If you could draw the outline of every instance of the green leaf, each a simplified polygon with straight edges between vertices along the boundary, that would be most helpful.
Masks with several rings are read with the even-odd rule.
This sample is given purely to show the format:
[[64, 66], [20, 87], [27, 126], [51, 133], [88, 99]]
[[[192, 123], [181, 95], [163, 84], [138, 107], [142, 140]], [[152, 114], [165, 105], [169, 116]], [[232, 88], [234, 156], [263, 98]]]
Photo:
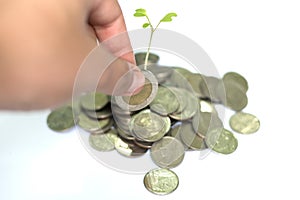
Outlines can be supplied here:
[[147, 15], [140, 13], [139, 13], [135, 13], [134, 16], [137, 17], [143, 17]]
[[159, 21], [164, 22], [171, 22], [172, 21], [172, 17], [177, 17], [177, 14], [175, 13], [168, 13], [168, 14], [164, 16], [166, 17], [164, 17]]
[[150, 24], [148, 23], [144, 23], [143, 26], [143, 28], [147, 28]]
[[146, 10], [141, 8], [140, 9], [136, 9], [134, 15], [136, 17], [143, 17], [147, 15], [146, 12]]

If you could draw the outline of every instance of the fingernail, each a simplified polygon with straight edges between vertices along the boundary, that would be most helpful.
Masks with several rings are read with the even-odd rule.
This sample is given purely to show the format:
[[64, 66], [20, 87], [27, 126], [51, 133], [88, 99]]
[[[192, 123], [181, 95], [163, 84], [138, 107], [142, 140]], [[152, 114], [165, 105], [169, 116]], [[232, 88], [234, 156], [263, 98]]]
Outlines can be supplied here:
[[133, 72], [133, 81], [129, 89], [127, 90], [126, 95], [132, 95], [136, 94], [141, 91], [144, 86], [145, 82], [145, 78], [142, 72], [138, 69], [134, 69]]

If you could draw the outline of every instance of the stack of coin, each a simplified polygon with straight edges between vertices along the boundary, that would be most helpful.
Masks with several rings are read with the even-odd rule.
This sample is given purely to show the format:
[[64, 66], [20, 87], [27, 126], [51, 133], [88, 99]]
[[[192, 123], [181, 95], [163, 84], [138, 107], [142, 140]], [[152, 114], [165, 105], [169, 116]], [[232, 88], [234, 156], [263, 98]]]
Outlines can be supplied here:
[[[245, 78], [234, 72], [227, 73], [221, 78], [207, 76], [197, 73], [193, 73], [184, 68], [163, 66], [158, 64], [159, 56], [150, 53], [148, 70], [142, 70], [145, 76], [145, 85], [141, 92], [132, 96], [109, 96], [99, 93], [89, 93], [82, 95], [79, 101], [79, 111], [73, 119], [72, 107], [66, 106], [53, 111], [48, 117], [47, 123], [50, 129], [57, 131], [62, 131], [70, 128], [76, 124], [82, 129], [90, 133], [89, 142], [91, 147], [98, 151], [108, 151], [115, 150], [122, 155], [129, 157], [143, 156], [149, 149], [153, 162], [162, 169], [155, 169], [147, 173], [144, 179], [145, 187], [151, 192], [158, 194], [167, 194], [175, 190], [178, 185], [178, 176], [170, 169], [179, 165], [183, 160], [186, 151], [201, 151], [209, 149], [222, 154], [229, 154], [237, 150], [238, 142], [233, 133], [223, 127], [223, 123], [218, 114], [215, 104], [222, 104], [237, 113], [230, 118], [230, 127], [238, 133], [247, 134], [256, 132], [259, 128], [261, 122], [253, 115], [242, 112], [248, 102], [247, 96], [248, 84]], [[138, 66], [143, 68], [145, 53], [139, 53], [135, 55]]]

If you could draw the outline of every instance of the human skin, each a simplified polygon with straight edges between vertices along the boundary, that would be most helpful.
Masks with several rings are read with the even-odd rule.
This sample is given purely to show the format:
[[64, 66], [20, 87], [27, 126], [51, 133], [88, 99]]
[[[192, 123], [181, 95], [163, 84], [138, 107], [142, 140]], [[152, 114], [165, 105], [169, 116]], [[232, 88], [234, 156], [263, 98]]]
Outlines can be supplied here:
[[[72, 97], [72, 92], [75, 78], [81, 64], [90, 51], [96, 47], [96, 38], [101, 42], [113, 36], [126, 31], [123, 15], [117, 0], [28, 0], [24, 1], [16, 0], [0, 0], [0, 23], [1, 27], [0, 36], [0, 110], [28, 110], [50, 108], [58, 106], [67, 101]], [[98, 84], [97, 90], [107, 94], [128, 95], [137, 93], [142, 87], [144, 83], [144, 77], [138, 68], [134, 65], [135, 61], [132, 52], [130, 52], [115, 60], [103, 73]], [[105, 58], [110, 56], [115, 52], [123, 48], [131, 50], [130, 41], [126, 41], [118, 46], [112, 45], [107, 45], [108, 51], [100, 54], [99, 56]], [[129, 70], [131, 75], [121, 89], [114, 89], [117, 83]], [[130, 64], [124, 61], [126, 60], [134, 64]], [[88, 76], [85, 81], [89, 81]]]

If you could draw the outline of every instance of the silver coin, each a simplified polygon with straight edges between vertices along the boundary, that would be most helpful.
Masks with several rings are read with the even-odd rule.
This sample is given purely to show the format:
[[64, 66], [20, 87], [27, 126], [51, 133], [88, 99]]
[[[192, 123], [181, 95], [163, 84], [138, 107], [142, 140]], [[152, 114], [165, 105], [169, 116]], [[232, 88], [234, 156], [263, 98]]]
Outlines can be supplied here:
[[164, 117], [157, 114], [148, 109], [146, 109], [133, 116], [130, 122], [130, 131], [138, 138], [143, 141], [150, 142], [158, 141], [160, 139], [170, 130], [171, 122], [169, 117]]
[[153, 142], [149, 142], [141, 141], [136, 139], [134, 140], [133, 140], [135, 144], [142, 148], [147, 149], [151, 149], [151, 148], [153, 144]]
[[254, 133], [258, 131], [260, 127], [260, 123], [259, 119], [255, 116], [254, 115], [247, 113], [239, 112], [230, 117], [230, 127], [235, 131], [242, 134], [250, 134]]
[[163, 116], [167, 116], [169, 114], [173, 113], [179, 109], [180, 103], [176, 97], [172, 90], [167, 87], [161, 86], [160, 87], [159, 85], [157, 94], [153, 101], [150, 104], [150, 109], [159, 114]]
[[182, 127], [184, 123], [180, 122], [178, 123], [180, 124], [175, 124], [170, 130], [168, 134], [168, 136], [174, 137], [175, 138], [179, 140], [183, 145], [186, 151], [190, 149], [189, 148], [182, 140], [180, 135], [181, 135], [184, 130]]
[[131, 133], [129, 130], [125, 130], [119, 127], [117, 127], [117, 131], [120, 137], [127, 140], [135, 140], [135, 138]]
[[171, 193], [176, 190], [179, 184], [179, 180], [177, 175], [172, 171], [168, 169], [155, 169], [150, 171], [145, 175], [144, 180], [144, 184], [147, 190], [153, 193], [153, 194], [162, 195], [166, 195]]
[[[110, 130], [113, 126], [114, 124], [114, 120], [110, 118], [106, 118], [111, 120], [109, 122], [106, 126], [105, 126], [98, 130], [92, 131], [90, 133], [95, 135], [97, 134], [101, 134], [105, 133]], [[98, 120], [99, 122], [102, 120]], [[104, 120], [106, 119], [101, 119]]]
[[164, 66], [158, 65], [151, 65], [146, 69], [152, 72], [155, 76], [159, 84], [163, 83], [164, 82], [171, 76], [173, 72], [172, 68]]
[[128, 110], [124, 110], [121, 108], [116, 104], [112, 103], [111, 106], [111, 110], [114, 116], [115, 115], [121, 116], [126, 115], [124, 116], [128, 115], [130, 115], [133, 113]]
[[112, 112], [109, 104], [108, 106], [106, 106], [102, 109], [97, 111], [91, 110], [84, 110], [84, 113], [89, 117], [95, 119], [99, 119], [99, 120], [111, 117], [112, 116]]
[[186, 90], [184, 89], [172, 87], [168, 87], [168, 89], [169, 89], [175, 94], [176, 98], [179, 103], [179, 106], [177, 110], [176, 109], [176, 113], [181, 113], [186, 107], [188, 103], [187, 99], [186, 98], [185, 94], [183, 90]]
[[101, 151], [110, 151], [114, 150], [115, 146], [115, 143], [118, 138], [117, 133], [115, 130], [110, 130], [110, 131], [104, 134], [100, 134], [96, 135], [91, 134], [89, 137], [89, 142], [90, 146], [96, 150]]
[[205, 138], [206, 135], [209, 130], [217, 128], [222, 128], [223, 126], [223, 124], [221, 120], [216, 112], [211, 113], [207, 112], [198, 112], [194, 117], [192, 121], [192, 124], [194, 129], [199, 136]]
[[198, 109], [199, 111], [199, 103], [197, 98], [190, 92], [186, 90], [182, 90], [182, 91], [186, 98], [186, 106], [184, 110], [180, 113], [175, 113], [168, 115], [172, 118], [176, 120], [180, 120], [181, 121], [191, 119], [196, 113]]
[[222, 78], [224, 82], [233, 82], [241, 88], [245, 92], [247, 92], [248, 88], [248, 83], [246, 79], [241, 75], [235, 72], [229, 72], [225, 74], [224, 74], [223, 78]]
[[220, 90], [223, 83], [224, 82], [220, 79], [215, 77], [207, 76], [203, 76], [207, 89], [205, 96], [211, 101], [215, 103], [220, 103], [224, 101], [225, 97], [225, 91], [223, 86], [223, 90]]
[[130, 116], [114, 116], [114, 119], [117, 126], [124, 130], [129, 131], [130, 129], [129, 130], [129, 125], [131, 118]]
[[80, 113], [78, 117], [79, 121], [78, 122], [78, 126], [87, 131], [91, 133], [104, 133], [106, 129], [107, 131], [108, 129], [106, 128], [110, 128], [109, 126], [113, 125], [112, 124], [112, 119], [109, 118], [105, 119], [99, 121], [94, 119], [89, 118], [88, 116], [83, 113]]
[[207, 97], [209, 92], [203, 75], [196, 73], [192, 73], [188, 75], [187, 80], [191, 87], [195, 95], [200, 98], [205, 98]]
[[202, 150], [206, 148], [205, 145], [203, 138], [197, 135], [193, 128], [191, 123], [183, 123], [181, 127], [180, 126], [181, 130], [179, 131], [180, 135], [181, 141], [187, 146], [191, 149], [196, 150]]
[[240, 111], [244, 109], [247, 105], [248, 103], [248, 99], [245, 91], [240, 87], [233, 82], [226, 82], [224, 81], [225, 90], [226, 94], [226, 102], [225, 106], [235, 111]]
[[88, 93], [80, 97], [80, 103], [83, 109], [84, 108], [86, 110], [99, 110], [106, 106], [109, 100], [107, 95], [97, 92], [90, 92], [92, 93]]
[[162, 168], [173, 168], [177, 166], [183, 161], [185, 152], [185, 149], [183, 145], [180, 141], [173, 137], [167, 136], [165, 136], [160, 140], [154, 143], [151, 148], [151, 152], [150, 154], [152, 159], [155, 164]]
[[210, 149], [214, 150], [216, 152], [224, 154], [228, 154], [232, 153], [237, 149], [238, 145], [238, 140], [234, 137], [233, 133], [226, 129], [222, 128], [211, 129], [207, 134], [207, 136], [205, 139], [206, 143]]

